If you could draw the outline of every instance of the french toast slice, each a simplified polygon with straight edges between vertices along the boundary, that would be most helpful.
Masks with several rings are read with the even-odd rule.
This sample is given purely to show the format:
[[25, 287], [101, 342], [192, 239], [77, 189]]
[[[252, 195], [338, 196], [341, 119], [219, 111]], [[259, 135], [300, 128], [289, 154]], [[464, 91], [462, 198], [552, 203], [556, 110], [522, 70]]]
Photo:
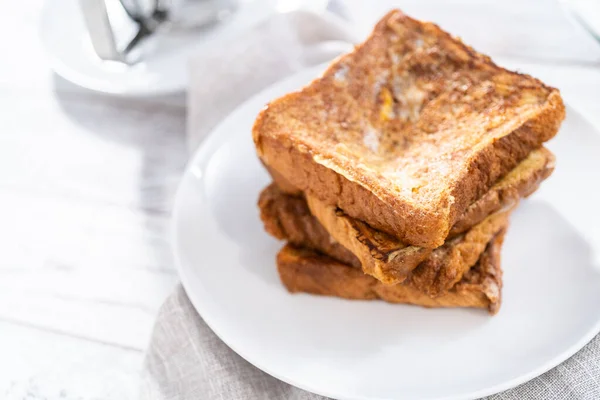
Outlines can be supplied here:
[[308, 249], [287, 244], [277, 255], [277, 266], [281, 281], [290, 293], [302, 292], [354, 300], [371, 300], [378, 299], [393, 303], [411, 304], [426, 307], [467, 307], [487, 309], [492, 315], [497, 313], [501, 305], [502, 273], [500, 262], [500, 255], [504, 234], [502, 230], [489, 243], [477, 262], [452, 289], [437, 297], [433, 298], [409, 285], [386, 285], [374, 278], [363, 273], [360, 269], [350, 266]]
[[[509, 215], [511, 210], [507, 209], [491, 215], [466, 233], [458, 236], [444, 245], [434, 250], [419, 248], [422, 253], [408, 252], [401, 257], [417, 266], [403, 284], [414, 288], [432, 297], [438, 296], [451, 288], [476, 262], [488, 242], [501, 230], [507, 228]], [[301, 197], [283, 194], [276, 185], [272, 184], [261, 193], [259, 200], [260, 213], [266, 230], [276, 238], [286, 240], [297, 246], [318, 251], [348, 265], [359, 268], [371, 275], [383, 276], [384, 284], [391, 284], [388, 278], [392, 274], [384, 268], [378, 271], [373, 269], [382, 266], [373, 264], [365, 265], [350, 251], [336, 241], [310, 212], [305, 200]]]
[[304, 197], [294, 195], [288, 195], [289, 191], [281, 189], [277, 175], [273, 175], [275, 183], [262, 191], [259, 200], [259, 207], [266, 230], [276, 238], [288, 241], [296, 245], [317, 250], [347, 264], [363, 267], [364, 272], [372, 275], [386, 283], [393, 284], [401, 282], [414, 271], [415, 284], [420, 285], [422, 290], [434, 295], [442, 291], [454, 282], [469, 265], [459, 259], [460, 252], [454, 251], [453, 256], [448, 256], [448, 250], [454, 245], [464, 248], [475, 243], [486, 243], [487, 239], [480, 232], [494, 233], [494, 228], [505, 223], [497, 217], [469, 234], [465, 233], [490, 215], [514, 206], [520, 198], [531, 194], [554, 169], [554, 157], [548, 149], [541, 148], [534, 151], [512, 171], [500, 180], [481, 198], [470, 206], [465, 214], [452, 229], [450, 237], [444, 245], [437, 249], [428, 264], [429, 268], [418, 265], [430, 257], [433, 250], [404, 244], [391, 236], [376, 230], [364, 223], [348, 216], [338, 209], [312, 204], [312, 213]]
[[[349, 216], [335, 206], [329, 206], [312, 196], [307, 195], [306, 199], [311, 213], [334, 239], [356, 256], [362, 264], [364, 272], [373, 276], [387, 284], [401, 283], [417, 267], [418, 263], [426, 259], [431, 253], [431, 249], [408, 245], [390, 235], [375, 229], [363, 222]], [[468, 231], [479, 224], [491, 215], [510, 208], [517, 204], [520, 198], [528, 195], [535, 191], [541, 182], [551, 174], [554, 168], [554, 155], [543, 147], [532, 152], [514, 169], [501, 179], [483, 196], [471, 205], [451, 230], [446, 242], [442, 247], [448, 249], [454, 244], [461, 243], [461, 238], [451, 239]], [[429, 274], [433, 269], [424, 269], [421, 264], [417, 275], [423, 277]], [[494, 217], [492, 228], [498, 223], [498, 217]], [[471, 237], [483, 229], [479, 227]], [[442, 249], [435, 249], [435, 253], [440, 254]], [[484, 244], [489, 240], [484, 236]], [[440, 290], [447, 286], [443, 284]]]
[[358, 258], [334, 239], [325, 229], [319, 221], [311, 214], [305, 199], [301, 196], [284, 194], [276, 184], [271, 184], [260, 193], [258, 204], [260, 212], [260, 217], [268, 234], [280, 240], [284, 240], [298, 247], [303, 247], [316, 250], [346, 264], [360, 268], [361, 264]]
[[253, 137], [259, 158], [295, 187], [326, 204], [340, 208], [348, 215], [411, 245], [429, 248], [441, 246], [455, 224], [473, 202], [485, 194], [496, 181], [517, 166], [530, 152], [555, 135], [565, 115], [565, 108], [558, 91], [529, 76], [505, 70], [431, 23], [417, 21], [396, 10], [387, 14], [376, 26], [367, 40], [350, 53], [336, 60], [323, 75], [304, 88], [273, 101], [259, 113], [253, 128]]
[[402, 284], [413, 287], [431, 297], [438, 297], [452, 289], [475, 264], [485, 250], [487, 245], [499, 232], [504, 231], [508, 228], [510, 214], [518, 204], [514, 204], [511, 208], [492, 214], [466, 232], [448, 241], [443, 245], [433, 250], [429, 257], [419, 264]]
[[521, 163], [493, 185], [490, 190], [469, 206], [466, 210], [458, 219], [450, 231], [449, 238], [466, 231], [492, 213], [504, 208], [509, 207], [523, 198], [527, 197], [536, 191], [541, 183], [553, 173], [555, 166], [555, 155], [549, 150], [543, 147], [531, 152]]

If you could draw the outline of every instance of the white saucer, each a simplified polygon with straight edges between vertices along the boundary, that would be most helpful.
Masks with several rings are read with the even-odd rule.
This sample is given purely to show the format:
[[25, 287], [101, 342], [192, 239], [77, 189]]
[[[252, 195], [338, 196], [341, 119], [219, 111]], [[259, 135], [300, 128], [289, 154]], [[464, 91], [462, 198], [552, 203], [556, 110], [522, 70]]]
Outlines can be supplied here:
[[[191, 31], [160, 33], [153, 41], [154, 50], [141, 61], [130, 66], [119, 62], [103, 61], [95, 54], [85, 26], [82, 13], [77, 0], [65, 0], [57, 2], [46, 0], [40, 23], [40, 38], [49, 57], [53, 70], [64, 78], [80, 86], [96, 91], [125, 96], [141, 96], [156, 95], [186, 90], [188, 83], [188, 64], [190, 57], [200, 55], [203, 47], [217, 43], [225, 38], [235, 36], [263, 20], [273, 13], [283, 10], [277, 0], [241, 1], [236, 11], [226, 20], [203, 32]], [[302, 7], [321, 13], [327, 5], [327, 1], [315, 0]]]
[[568, 116], [558, 136], [549, 146], [557, 155], [557, 170], [534, 196], [523, 202], [513, 216], [503, 251], [503, 266], [505, 273], [504, 302], [498, 315], [491, 317], [482, 310], [430, 309], [377, 302], [356, 302], [301, 294], [292, 296], [280, 285], [275, 265], [275, 254], [282, 245], [266, 234], [259, 219], [256, 203], [260, 190], [270, 181], [256, 157], [251, 137], [251, 127], [256, 114], [266, 102], [308, 82], [319, 73], [319, 69], [312, 69], [275, 85], [247, 102], [228, 117], [209, 137], [190, 163], [177, 195], [173, 223], [173, 243], [181, 279], [194, 306], [214, 332], [235, 351], [255, 366], [284, 381], [312, 392], [339, 399], [464, 399], [484, 396], [518, 385], [546, 371], [575, 353], [600, 331], [600, 216], [597, 210], [600, 200], [600, 193], [595, 186], [600, 168], [600, 134], [573, 109], [568, 108]]

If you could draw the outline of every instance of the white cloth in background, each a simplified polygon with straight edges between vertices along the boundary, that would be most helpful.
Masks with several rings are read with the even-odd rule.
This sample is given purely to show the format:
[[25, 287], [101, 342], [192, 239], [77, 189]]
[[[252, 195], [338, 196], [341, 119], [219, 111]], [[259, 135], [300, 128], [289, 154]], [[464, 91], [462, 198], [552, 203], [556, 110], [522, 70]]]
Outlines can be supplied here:
[[340, 19], [333, 14], [318, 15], [308, 11], [295, 11], [283, 14], [277, 14], [253, 29], [242, 37], [212, 47], [191, 61], [190, 66], [190, 87], [188, 91], [188, 147], [192, 152], [209, 132], [235, 108], [254, 94], [285, 77], [308, 67], [322, 63], [350, 50], [355, 39]]
[[[215, 125], [247, 98], [269, 85], [294, 72], [330, 59], [349, 49], [354, 39], [336, 18], [298, 11], [274, 16], [240, 38], [205, 52], [191, 62], [191, 85], [188, 95], [188, 142], [190, 151], [194, 150]], [[144, 364], [141, 398], [145, 400], [262, 400], [267, 399], [320, 400], [325, 398], [288, 385], [255, 368], [227, 347], [208, 327], [194, 309], [182, 287], [178, 286], [159, 312]], [[495, 400], [561, 399], [588, 400], [600, 399], [600, 336], [596, 338], [568, 361], [526, 384], [488, 398]]]

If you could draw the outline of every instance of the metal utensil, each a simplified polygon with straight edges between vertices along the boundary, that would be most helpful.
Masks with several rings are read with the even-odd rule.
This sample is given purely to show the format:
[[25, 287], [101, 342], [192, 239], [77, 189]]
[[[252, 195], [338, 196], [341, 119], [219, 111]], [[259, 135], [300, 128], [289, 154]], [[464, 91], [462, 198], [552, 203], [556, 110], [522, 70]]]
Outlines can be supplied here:
[[83, 13], [84, 19], [94, 51], [101, 59], [129, 63], [138, 61], [139, 57], [132, 56], [133, 50], [139, 47], [140, 43], [162, 29], [182, 28], [186, 29], [203, 27], [218, 21], [222, 19], [236, 8], [237, 0], [79, 0], [80, 7]]

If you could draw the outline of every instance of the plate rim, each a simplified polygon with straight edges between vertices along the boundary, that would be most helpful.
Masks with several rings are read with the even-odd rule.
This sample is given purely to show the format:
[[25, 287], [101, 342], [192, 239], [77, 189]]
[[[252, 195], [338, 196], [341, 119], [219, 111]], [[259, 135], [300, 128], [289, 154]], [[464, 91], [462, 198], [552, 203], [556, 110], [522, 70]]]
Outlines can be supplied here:
[[[239, 112], [281, 86], [303, 80], [307, 82], [320, 76], [329, 63], [324, 63], [315, 66], [303, 69], [287, 77], [275, 82], [242, 102], [214, 127], [190, 157], [175, 194], [169, 234], [172, 251], [178, 274], [182, 285], [195, 310], [217, 337], [238, 355], [253, 366], [279, 380], [293, 386], [312, 393], [331, 398], [340, 398], [337, 394], [318, 389], [278, 373], [263, 365], [260, 361], [247, 356], [244, 351], [231, 344], [230, 339], [216, 328], [213, 317], [190, 287], [192, 286], [188, 272], [184, 267], [178, 250], [179, 236], [177, 232], [177, 228], [180, 215], [183, 188], [190, 179], [200, 179], [194, 176], [192, 169], [212, 154], [211, 149], [227, 140], [227, 136], [220, 136], [215, 133]], [[474, 391], [433, 398], [430, 400], [463, 400], [483, 397], [495, 394], [511, 389], [529, 381], [547, 372], [565, 361], [579, 351], [600, 333], [600, 317], [595, 325], [590, 329], [576, 342], [537, 368], [506, 381], [487, 388]], [[567, 104], [567, 114], [583, 120], [597, 131], [595, 127], [583, 114]], [[354, 396], [341, 398], [351, 400], [383, 400], [383, 398], [373, 397]]]
[[[113, 82], [108, 82], [88, 75], [84, 73], [65, 62], [63, 58], [57, 55], [55, 51], [51, 50], [50, 40], [45, 33], [52, 22], [57, 12], [56, 8], [62, 5], [64, 10], [65, 9], [73, 16], [76, 12], [77, 3], [76, 5], [73, 0], [69, 0], [62, 3], [56, 3], [49, 1], [44, 2], [39, 16], [37, 20], [36, 35], [42, 46], [42, 53], [45, 57], [51, 70], [63, 79], [83, 89], [103, 94], [127, 98], [148, 98], [154, 96], [160, 96], [169, 95], [185, 91], [187, 85], [183, 82], [162, 86], [157, 88], [152, 86], [136, 87], [123, 87]], [[84, 36], [88, 33], [83, 31]]]

